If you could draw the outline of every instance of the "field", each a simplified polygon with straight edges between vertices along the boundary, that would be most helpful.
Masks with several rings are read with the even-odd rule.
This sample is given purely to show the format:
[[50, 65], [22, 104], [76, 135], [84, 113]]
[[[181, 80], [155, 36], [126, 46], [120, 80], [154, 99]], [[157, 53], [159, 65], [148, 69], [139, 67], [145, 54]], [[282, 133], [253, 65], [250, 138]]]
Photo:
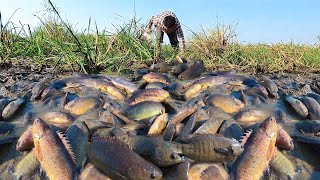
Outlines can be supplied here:
[[[9, 61], [13, 61], [25, 58], [31, 59], [36, 65], [51, 64], [56, 68], [62, 68], [66, 70], [77, 71], [88, 73], [96, 73], [101, 71], [118, 73], [139, 68], [147, 68], [152, 62], [154, 54], [154, 44], [148, 44], [140, 39], [145, 25], [135, 18], [119, 27], [118, 25], [116, 32], [112, 33], [105, 30], [98, 29], [96, 24], [89, 19], [87, 28], [81, 31], [75, 31], [76, 27], [64, 20], [49, 0], [46, 6], [47, 16], [39, 18], [40, 25], [32, 30], [28, 24], [15, 24], [9, 20], [6, 22], [1, 21], [0, 54], [0, 63], [4, 64]], [[289, 43], [265, 44], [242, 44], [237, 41], [237, 35], [234, 25], [226, 25], [218, 22], [209, 29], [190, 30], [192, 35], [187, 41], [187, 52], [182, 56], [188, 59], [199, 59], [204, 60], [207, 70], [237, 70], [243, 72], [258, 73], [256, 72], [271, 73], [286, 72], [290, 73], [319, 72], [320, 68], [320, 43], [312, 45]], [[167, 62], [172, 62], [175, 58], [177, 54], [169, 45], [163, 45], [163, 49], [162, 58]]]

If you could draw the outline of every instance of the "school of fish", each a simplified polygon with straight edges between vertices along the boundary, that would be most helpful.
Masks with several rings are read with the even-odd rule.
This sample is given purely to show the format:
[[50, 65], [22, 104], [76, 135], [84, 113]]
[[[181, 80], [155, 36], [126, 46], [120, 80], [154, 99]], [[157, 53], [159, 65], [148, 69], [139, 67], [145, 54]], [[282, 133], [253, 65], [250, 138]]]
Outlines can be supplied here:
[[254, 180], [265, 179], [319, 179], [320, 154], [320, 95], [313, 91], [301, 96], [295, 96], [286, 93], [271, 79], [263, 75], [253, 77], [237, 74], [231, 71], [217, 72], [206, 72], [202, 60], [179, 60], [172, 65], [162, 62], [154, 65], [148, 70], [138, 69], [133, 73], [131, 79], [99, 74], [86, 75], [78, 73], [66, 78], [51, 81], [47, 79], [38, 82], [21, 98], [0, 97], [0, 179], [12, 179], [16, 180], [29, 179], [72, 180], [107, 179], [122, 180], [168, 179], [201, 180], [219, 179], [223, 180], [232, 179]]

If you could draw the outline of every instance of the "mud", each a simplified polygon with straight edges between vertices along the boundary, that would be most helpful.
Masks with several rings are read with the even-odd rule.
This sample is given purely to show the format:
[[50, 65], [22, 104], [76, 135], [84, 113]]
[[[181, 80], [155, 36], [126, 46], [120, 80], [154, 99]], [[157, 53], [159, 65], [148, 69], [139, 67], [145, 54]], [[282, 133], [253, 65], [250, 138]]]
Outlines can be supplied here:
[[[35, 63], [30, 59], [20, 59], [18, 60], [14, 59], [0, 65], [0, 95], [15, 98], [21, 96], [25, 94], [33, 87], [35, 83], [40, 81], [45, 78], [46, 78], [52, 81], [71, 75], [75, 73], [69, 66], [63, 65], [57, 65], [49, 61], [47, 64], [39, 65]], [[295, 96], [300, 96], [312, 92], [320, 93], [320, 74], [305, 73], [305, 74], [277, 73], [270, 74], [263, 74], [265, 75], [273, 80], [278, 86], [282, 90], [287, 94], [291, 94]], [[253, 74], [250, 72], [236, 72], [237, 74], [241, 74], [252, 77], [257, 77], [258, 74]], [[122, 76], [130, 78], [131, 74], [129, 73], [120, 75]]]

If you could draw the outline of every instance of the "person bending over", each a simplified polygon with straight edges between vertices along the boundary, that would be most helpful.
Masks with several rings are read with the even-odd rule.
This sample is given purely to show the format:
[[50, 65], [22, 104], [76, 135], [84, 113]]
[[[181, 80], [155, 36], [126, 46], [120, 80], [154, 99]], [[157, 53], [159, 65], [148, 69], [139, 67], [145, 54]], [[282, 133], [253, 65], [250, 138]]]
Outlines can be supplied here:
[[156, 28], [156, 41], [157, 39], [156, 46], [155, 63], [159, 62], [160, 61], [161, 49], [161, 43], [163, 43], [163, 36], [165, 32], [169, 38], [171, 46], [176, 49], [179, 48], [180, 50], [180, 54], [184, 53], [186, 47], [185, 46], [185, 41], [182, 29], [180, 23], [178, 19], [174, 13], [170, 11], [165, 11], [155, 16], [152, 16], [150, 19], [144, 34], [144, 38], [147, 39], [147, 36], [150, 36], [152, 32], [152, 26], [153, 24]]

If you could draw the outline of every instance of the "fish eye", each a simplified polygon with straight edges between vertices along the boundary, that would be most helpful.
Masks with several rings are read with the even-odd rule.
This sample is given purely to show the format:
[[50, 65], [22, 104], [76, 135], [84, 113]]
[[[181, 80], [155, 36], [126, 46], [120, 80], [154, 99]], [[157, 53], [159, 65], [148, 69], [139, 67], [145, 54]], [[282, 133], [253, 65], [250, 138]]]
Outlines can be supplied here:
[[151, 179], [155, 179], [156, 177], [154, 173], [151, 173], [150, 177]]
[[170, 157], [172, 159], [176, 159], [178, 157], [174, 154], [171, 154]]
[[230, 154], [234, 154], [234, 151], [233, 146], [230, 146], [228, 149], [228, 150]]

